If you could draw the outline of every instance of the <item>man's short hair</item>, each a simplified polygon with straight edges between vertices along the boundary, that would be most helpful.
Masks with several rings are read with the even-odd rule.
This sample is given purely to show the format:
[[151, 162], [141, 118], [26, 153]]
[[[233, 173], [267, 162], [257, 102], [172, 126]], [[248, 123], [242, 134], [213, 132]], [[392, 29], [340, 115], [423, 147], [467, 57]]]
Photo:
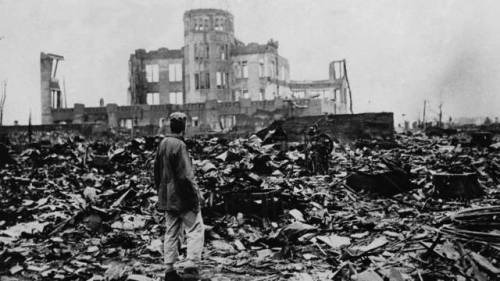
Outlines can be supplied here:
[[182, 132], [185, 131], [186, 124], [186, 120], [187, 118], [185, 114], [181, 112], [175, 112], [171, 114], [169, 118], [170, 120], [170, 126], [171, 132], [177, 134]]

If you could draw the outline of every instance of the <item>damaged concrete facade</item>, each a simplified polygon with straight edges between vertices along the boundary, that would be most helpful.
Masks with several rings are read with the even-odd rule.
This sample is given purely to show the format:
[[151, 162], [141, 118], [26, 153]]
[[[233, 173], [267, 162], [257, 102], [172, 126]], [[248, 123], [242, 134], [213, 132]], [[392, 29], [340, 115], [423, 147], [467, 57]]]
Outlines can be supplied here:
[[345, 60], [331, 62], [329, 68], [329, 78], [326, 80], [304, 81], [291, 81], [289, 85], [293, 98], [300, 99], [314, 99], [318, 98], [323, 100], [328, 104], [321, 113], [326, 114], [339, 114], [352, 113], [352, 97], [348, 79], [347, 77], [346, 62]]
[[58, 55], [41, 53], [40, 58], [41, 87], [41, 100], [42, 124], [49, 124], [53, 123], [52, 109], [59, 109], [63, 107], [62, 101], [63, 101], [62, 93], [58, 78], [56, 77], [58, 65], [60, 61], [64, 60], [64, 57]]
[[[279, 45], [277, 41], [271, 40], [264, 44], [253, 43], [245, 44], [237, 39], [234, 34], [234, 16], [227, 11], [215, 9], [197, 9], [184, 12], [184, 46], [178, 49], [161, 48], [153, 51], [138, 49], [129, 57], [129, 77], [128, 106], [120, 106], [110, 104], [105, 107], [87, 108], [80, 104], [71, 109], [51, 109], [52, 122], [81, 123], [102, 121], [113, 127], [117, 126], [122, 127], [153, 125], [162, 126], [164, 119], [173, 111], [182, 111], [189, 115], [191, 131], [213, 131], [258, 130], [279, 118], [348, 113], [350, 100], [348, 96], [350, 92], [346, 75], [336, 75], [331, 66], [329, 79], [318, 81], [290, 81], [290, 67], [287, 59], [278, 54]], [[343, 65], [342, 73], [345, 73], [345, 61], [341, 61]]]

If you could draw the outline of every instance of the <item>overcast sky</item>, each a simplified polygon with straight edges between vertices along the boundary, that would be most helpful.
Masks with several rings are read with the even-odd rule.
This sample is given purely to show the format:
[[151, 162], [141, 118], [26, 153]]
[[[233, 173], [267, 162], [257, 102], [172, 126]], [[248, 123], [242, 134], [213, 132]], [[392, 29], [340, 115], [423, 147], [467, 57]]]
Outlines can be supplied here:
[[0, 0], [0, 60], [0, 80], [8, 80], [4, 124], [12, 124], [15, 119], [26, 125], [30, 108], [34, 123], [40, 123], [40, 75], [39, 56], [41, 51], [59, 54], [65, 57], [61, 71], [66, 83], [68, 107], [76, 103], [84, 103], [88, 106], [97, 106], [101, 96], [108, 103], [126, 104], [128, 82], [127, 77], [129, 55], [136, 49], [180, 48], [183, 44], [183, 12], [188, 9], [213, 7], [229, 10], [234, 16], [235, 36], [244, 42], [266, 43], [270, 37], [279, 41], [279, 53], [290, 61], [291, 79], [327, 79], [330, 60], [346, 59], [353, 96], [355, 112], [380, 111], [393, 111], [397, 120], [405, 113], [408, 119], [416, 120], [421, 113], [424, 99], [430, 100], [430, 117], [437, 117], [438, 105], [443, 102], [444, 116], [500, 116], [500, 1], [441, 0], [385, 1], [347, 0], [254, 0], [250, 1], [152, 0], [32, 0]]

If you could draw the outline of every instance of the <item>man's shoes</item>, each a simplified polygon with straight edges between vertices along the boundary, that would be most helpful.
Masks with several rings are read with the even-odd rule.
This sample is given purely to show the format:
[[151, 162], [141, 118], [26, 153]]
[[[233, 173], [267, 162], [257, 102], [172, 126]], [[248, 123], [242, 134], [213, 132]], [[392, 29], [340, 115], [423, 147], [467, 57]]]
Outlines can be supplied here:
[[197, 267], [187, 267], [185, 268], [182, 276], [184, 280], [192, 281], [199, 280], [200, 280], [200, 276], [199, 271]]
[[179, 274], [174, 270], [175, 271], [170, 271], [165, 273], [165, 281], [181, 281], [184, 279], [180, 277], [182, 276], [177, 275]]

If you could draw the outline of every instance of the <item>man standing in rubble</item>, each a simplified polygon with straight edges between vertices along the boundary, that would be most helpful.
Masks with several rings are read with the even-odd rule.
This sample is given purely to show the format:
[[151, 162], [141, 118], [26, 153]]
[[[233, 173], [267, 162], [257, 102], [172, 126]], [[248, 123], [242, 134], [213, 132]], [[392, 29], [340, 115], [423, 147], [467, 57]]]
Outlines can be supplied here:
[[184, 269], [184, 279], [199, 279], [198, 263], [200, 262], [204, 241], [204, 226], [201, 214], [200, 205], [201, 198], [195, 178], [191, 161], [183, 138], [186, 125], [186, 115], [179, 112], [170, 114], [170, 124], [171, 134], [166, 136], [161, 142], [158, 148], [154, 165], [154, 176], [155, 186], [158, 192], [158, 209], [165, 212], [166, 228], [164, 247], [164, 257], [166, 266], [165, 281], [182, 280], [173, 267], [178, 257], [178, 248], [183, 231], [186, 231], [187, 245], [187, 257]]

